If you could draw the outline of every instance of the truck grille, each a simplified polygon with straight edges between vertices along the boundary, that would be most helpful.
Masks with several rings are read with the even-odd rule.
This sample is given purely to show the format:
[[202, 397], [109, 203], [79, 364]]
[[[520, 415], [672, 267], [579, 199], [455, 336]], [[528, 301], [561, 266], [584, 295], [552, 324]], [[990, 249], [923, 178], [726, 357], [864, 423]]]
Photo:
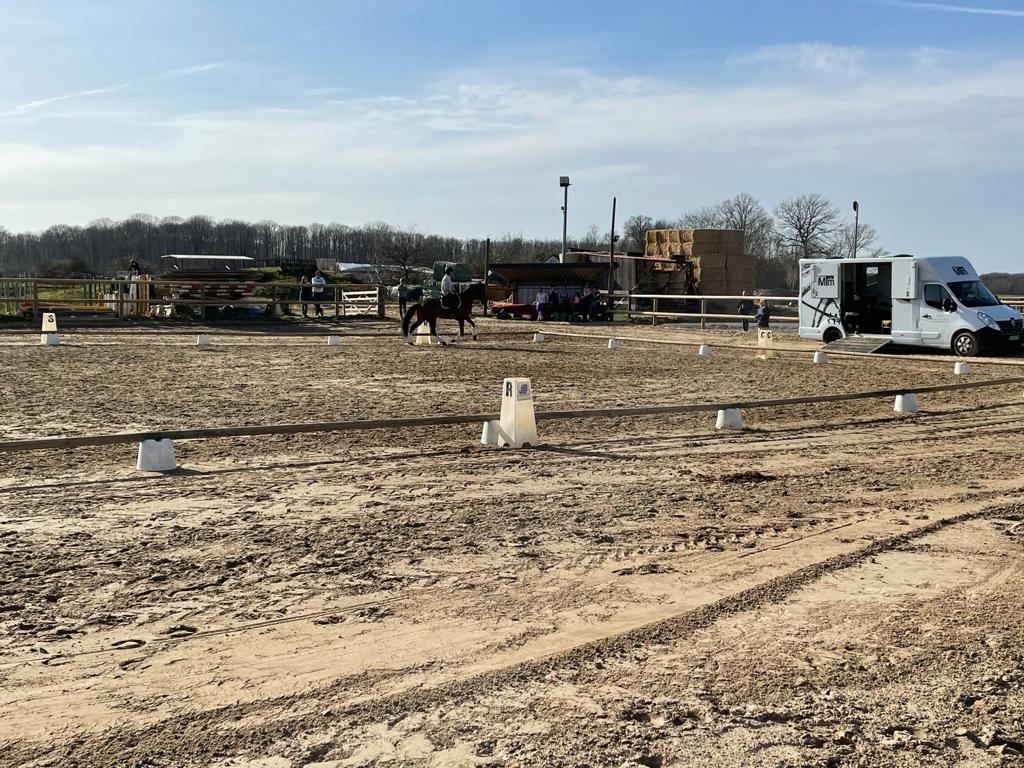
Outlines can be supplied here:
[[1012, 319], [1010, 320], [998, 321], [998, 324], [1001, 330], [1005, 333], [1020, 333], [1024, 328], [1024, 320], [1016, 319]]

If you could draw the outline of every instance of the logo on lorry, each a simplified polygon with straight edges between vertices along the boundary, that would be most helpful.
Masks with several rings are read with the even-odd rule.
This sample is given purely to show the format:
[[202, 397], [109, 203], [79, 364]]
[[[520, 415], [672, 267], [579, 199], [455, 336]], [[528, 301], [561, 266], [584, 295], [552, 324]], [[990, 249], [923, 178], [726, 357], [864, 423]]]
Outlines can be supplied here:
[[817, 285], [820, 287], [835, 287], [835, 276], [829, 275], [819, 275], [817, 279]]
[[962, 276], [968, 276], [969, 274], [966, 268], [959, 266], [955, 266], [951, 268], [955, 275]]

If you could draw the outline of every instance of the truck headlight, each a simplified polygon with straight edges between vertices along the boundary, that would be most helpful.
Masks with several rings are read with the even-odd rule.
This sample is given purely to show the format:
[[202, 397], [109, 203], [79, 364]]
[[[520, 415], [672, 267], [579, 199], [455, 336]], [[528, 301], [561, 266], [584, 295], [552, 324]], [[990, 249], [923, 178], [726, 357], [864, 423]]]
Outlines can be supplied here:
[[998, 323], [992, 318], [987, 314], [983, 312], [977, 312], [978, 319], [991, 329], [1000, 330]]

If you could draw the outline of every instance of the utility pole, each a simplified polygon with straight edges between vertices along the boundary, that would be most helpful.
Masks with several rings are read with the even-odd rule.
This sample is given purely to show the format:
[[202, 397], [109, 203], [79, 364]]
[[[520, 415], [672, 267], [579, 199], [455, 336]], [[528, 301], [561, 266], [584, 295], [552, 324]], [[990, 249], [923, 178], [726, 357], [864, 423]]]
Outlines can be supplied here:
[[564, 192], [564, 197], [562, 209], [563, 217], [563, 222], [562, 245], [560, 257], [560, 263], [565, 263], [567, 251], [567, 217], [568, 189], [570, 185], [570, 181], [568, 176], [561, 176], [559, 182]]
[[486, 238], [484, 265], [484, 292], [485, 294], [483, 304], [483, 315], [486, 316], [488, 311], [487, 300], [486, 294], [489, 275], [489, 269], [491, 245], [491, 237]]
[[613, 307], [612, 296], [615, 264], [614, 255], [614, 250], [615, 244], [618, 238], [615, 233], [616, 205], [616, 197], [613, 196], [610, 233], [609, 252], [608, 295], [609, 307]]
[[859, 202], [855, 200], [853, 203], [853, 209], [855, 213], [855, 224], [853, 248], [853, 258], [857, 258], [859, 233]]

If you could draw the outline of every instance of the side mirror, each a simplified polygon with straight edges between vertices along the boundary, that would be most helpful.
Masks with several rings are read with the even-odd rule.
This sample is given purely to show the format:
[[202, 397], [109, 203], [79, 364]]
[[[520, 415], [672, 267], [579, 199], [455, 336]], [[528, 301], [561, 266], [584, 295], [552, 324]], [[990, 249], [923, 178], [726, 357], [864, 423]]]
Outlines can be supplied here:
[[956, 309], [956, 304], [951, 298], [946, 298], [943, 302], [943, 311], [948, 312], [954, 312]]

